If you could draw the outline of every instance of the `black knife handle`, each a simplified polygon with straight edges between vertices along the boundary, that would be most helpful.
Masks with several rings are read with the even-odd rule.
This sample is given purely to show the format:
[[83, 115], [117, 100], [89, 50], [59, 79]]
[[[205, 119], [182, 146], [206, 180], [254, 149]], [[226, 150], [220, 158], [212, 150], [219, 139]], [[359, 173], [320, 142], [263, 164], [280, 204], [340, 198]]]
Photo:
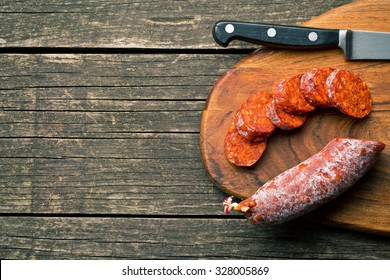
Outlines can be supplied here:
[[333, 29], [326, 29], [281, 25], [257, 23], [230, 21], [219, 21], [214, 25], [212, 34], [216, 42], [223, 47], [227, 47], [230, 42], [236, 39], [258, 44], [266, 45], [276, 47], [296, 47], [300, 48], [338, 46], [339, 40], [339, 30]]

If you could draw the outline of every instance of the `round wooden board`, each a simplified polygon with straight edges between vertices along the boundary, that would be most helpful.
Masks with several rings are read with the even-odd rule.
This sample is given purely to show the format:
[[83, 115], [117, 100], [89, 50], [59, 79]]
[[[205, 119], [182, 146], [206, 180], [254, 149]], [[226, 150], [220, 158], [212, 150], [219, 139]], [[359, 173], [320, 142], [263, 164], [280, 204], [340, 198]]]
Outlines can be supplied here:
[[[390, 99], [390, 61], [346, 61], [341, 49], [303, 50], [264, 49], [256, 51], [239, 62], [218, 80], [209, 95], [202, 116], [200, 145], [204, 165], [211, 179], [217, 187], [229, 194], [243, 199], [251, 195], [265, 182], [316, 153], [335, 137], [351, 137], [377, 140], [389, 145], [390, 141], [389, 123]], [[342, 114], [335, 110], [316, 110], [302, 127], [289, 132], [278, 130], [269, 137], [266, 150], [260, 160], [253, 167], [238, 167], [228, 162], [225, 156], [223, 144], [228, 127], [232, 122], [236, 111], [249, 95], [258, 91], [270, 91], [274, 82], [289, 75], [300, 73], [312, 68], [325, 66], [351, 70], [359, 75], [370, 87], [373, 103], [373, 109], [369, 116], [363, 119], [355, 119]], [[311, 213], [309, 217], [323, 223], [335, 224], [346, 227], [383, 234], [390, 235], [390, 172], [388, 168], [390, 161], [390, 147], [386, 147], [375, 167], [350, 190], [332, 202]], [[304, 24], [307, 26], [329, 28], [370, 30], [390, 32], [390, 2], [386, 0], [359, 1], [328, 12]]]

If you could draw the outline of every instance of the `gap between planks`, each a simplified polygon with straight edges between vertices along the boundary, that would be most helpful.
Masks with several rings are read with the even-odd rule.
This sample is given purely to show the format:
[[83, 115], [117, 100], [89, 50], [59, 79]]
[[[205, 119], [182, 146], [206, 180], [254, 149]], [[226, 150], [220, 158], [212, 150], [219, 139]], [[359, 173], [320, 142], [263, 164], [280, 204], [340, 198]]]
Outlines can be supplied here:
[[256, 45], [253, 46], [255, 47], [246, 49], [242, 48], [229, 48], [221, 49], [223, 48], [193, 49], [189, 48], [185, 49], [173, 49], [151, 48], [90, 48], [56, 47], [6, 47], [0, 48], [0, 54], [69, 54], [249, 54], [262, 46]]
[[197, 219], [195, 220], [204, 219], [211, 219], [228, 220], [232, 219], [237, 220], [243, 220], [246, 218], [242, 215], [238, 214], [227, 215], [223, 214], [219, 215], [193, 215], [185, 214], [181, 215], [173, 214], [147, 214], [143, 215], [139, 214], [101, 214], [97, 213], [91, 214], [67, 213], [57, 213], [53, 214], [45, 213], [33, 213], [35, 214], [27, 213], [0, 213], [0, 217], [23, 217], [46, 218], [110, 218], [108, 219], [116, 218], [120, 219], [124, 218], [137, 219]]

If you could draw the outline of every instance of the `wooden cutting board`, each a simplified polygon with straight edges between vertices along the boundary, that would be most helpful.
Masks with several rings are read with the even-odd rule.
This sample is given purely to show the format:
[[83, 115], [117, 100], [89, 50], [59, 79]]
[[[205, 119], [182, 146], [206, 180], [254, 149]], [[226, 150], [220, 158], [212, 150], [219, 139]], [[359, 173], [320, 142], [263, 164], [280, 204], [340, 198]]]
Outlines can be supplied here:
[[[305, 216], [311, 220], [369, 232], [390, 235], [390, 92], [390, 61], [346, 61], [341, 50], [337, 49], [307, 50], [264, 49], [256, 51], [240, 61], [217, 81], [209, 95], [202, 115], [200, 144], [203, 162], [211, 179], [217, 187], [229, 194], [243, 199], [253, 194], [262, 184], [321, 150], [334, 137], [349, 137], [371, 139], [381, 141], [387, 145], [376, 165], [355, 186], [333, 201]], [[363, 119], [355, 119], [342, 114], [335, 110], [316, 110], [302, 127], [288, 132], [277, 130], [269, 137], [266, 150], [260, 160], [252, 167], [238, 167], [228, 162], [224, 154], [223, 142], [229, 125], [233, 120], [236, 111], [249, 95], [260, 90], [271, 90], [274, 82], [289, 75], [300, 73], [312, 68], [327, 66], [340, 69], [348, 69], [357, 73], [370, 87], [373, 103], [373, 109], [369, 116]], [[305, 23], [305, 26], [328, 28], [369, 30], [390, 32], [390, 0], [370, 0], [355, 2], [330, 11]]]

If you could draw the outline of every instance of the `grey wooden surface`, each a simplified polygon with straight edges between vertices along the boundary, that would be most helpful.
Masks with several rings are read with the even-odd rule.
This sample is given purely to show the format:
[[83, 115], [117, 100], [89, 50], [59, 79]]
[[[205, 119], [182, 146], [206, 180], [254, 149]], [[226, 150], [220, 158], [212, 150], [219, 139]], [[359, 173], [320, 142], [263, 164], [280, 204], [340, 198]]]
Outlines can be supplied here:
[[283, 225], [267, 228], [255, 228], [239, 215], [225, 216], [221, 204], [226, 195], [214, 187], [204, 171], [199, 149], [199, 133], [202, 110], [208, 94], [219, 77], [255, 47], [246, 43], [236, 43], [227, 50], [219, 48], [212, 39], [211, 28], [214, 22], [222, 18], [290, 24], [299, 24], [333, 8], [351, 2], [346, 0], [312, 1], [117, 1], [2, 1], [0, 8], [0, 258], [5, 259], [161, 259], [176, 258], [335, 259], [390, 259], [390, 243], [388, 238], [319, 224], [300, 219]]

